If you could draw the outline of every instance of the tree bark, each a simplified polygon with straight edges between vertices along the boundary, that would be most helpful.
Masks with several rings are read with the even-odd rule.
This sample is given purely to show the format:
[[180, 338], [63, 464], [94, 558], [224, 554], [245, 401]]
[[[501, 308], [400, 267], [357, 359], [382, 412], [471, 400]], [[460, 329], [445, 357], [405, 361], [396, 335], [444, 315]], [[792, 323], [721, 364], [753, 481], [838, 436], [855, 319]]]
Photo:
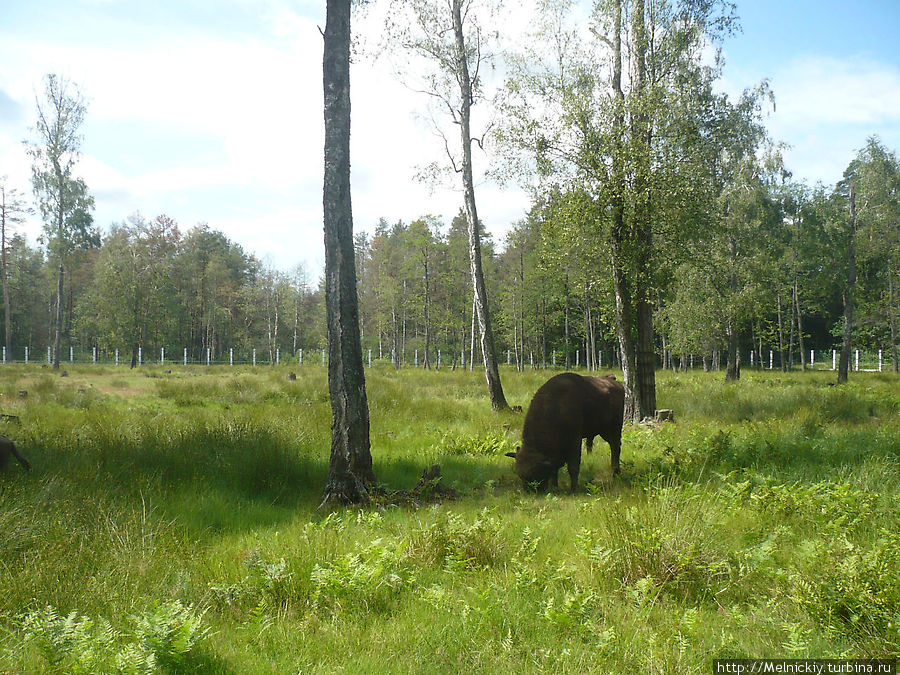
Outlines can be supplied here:
[[350, 185], [350, 0], [327, 0], [326, 26], [324, 36], [323, 77], [325, 137], [323, 201], [325, 253], [325, 285], [328, 343], [328, 380], [332, 411], [332, 439], [328, 479], [322, 503], [337, 502], [342, 504], [367, 502], [370, 488], [375, 481], [370, 451], [369, 418], [359, 328]]
[[894, 291], [893, 272], [890, 268], [888, 271], [888, 312], [891, 343], [892, 365], [892, 370], [895, 374], [900, 372], [900, 363], [898, 363], [898, 349], [896, 325], [896, 321], [894, 297]]
[[855, 243], [856, 221], [855, 182], [851, 181], [849, 196], [849, 226], [847, 252], [848, 267], [846, 283], [842, 295], [844, 310], [843, 338], [839, 362], [838, 377], [838, 384], [845, 383], [848, 378], [851, 347], [853, 308], [856, 279], [856, 266]]
[[612, 222], [610, 233], [610, 253], [616, 309], [616, 325], [620, 351], [620, 360], [624, 378], [625, 398], [625, 420], [634, 419], [640, 412], [636, 398], [636, 385], [634, 376], [635, 348], [632, 332], [633, 328], [633, 315], [624, 248], [626, 244], [626, 234], [624, 205], [625, 187], [624, 164], [624, 94], [622, 88], [622, 46], [621, 42], [622, 22], [621, 0], [616, 0], [614, 12], [613, 43], [613, 62], [612, 83], [615, 107], [613, 137], [614, 146], [612, 158], [612, 179], [613, 187], [611, 200]]
[[63, 309], [62, 310], [63, 299], [63, 292], [64, 270], [62, 263], [58, 265], [57, 288], [57, 300], [55, 320], [55, 330], [52, 360], [53, 360], [52, 367], [59, 370], [60, 364], [61, 335], [62, 331]]
[[778, 331], [779, 351], [781, 364], [781, 370], [786, 373], [787, 370], [787, 362], [785, 357], [784, 338], [782, 311], [781, 293], [780, 289], [777, 293], [777, 315]]
[[11, 344], [11, 309], [9, 293], [8, 278], [6, 236], [7, 214], [6, 192], [5, 188], [0, 187], [0, 195], [2, 195], [2, 205], [0, 205], [0, 217], [2, 217], [2, 223], [0, 223], [0, 267], [2, 267], [2, 284], [4, 307], [5, 329], [4, 343], [7, 351], [7, 358], [12, 359]]
[[471, 144], [471, 109], [473, 98], [462, 20], [461, 0], [452, 0], [451, 6], [456, 48], [457, 71], [461, 97], [459, 119], [462, 148], [462, 173], [465, 211], [467, 222], [470, 262], [477, 316], [480, 331], [483, 360], [492, 410], [503, 410], [509, 407], [504, 395], [497, 362], [486, 286], [483, 273], [479, 225], [475, 198]]
[[795, 277], [793, 293], [796, 315], [798, 342], [800, 354], [801, 371], [806, 372], [806, 363], [805, 346], [803, 334], [801, 307], [799, 299], [799, 286]]
[[653, 315], [653, 304], [650, 297], [652, 284], [653, 254], [653, 239], [650, 198], [651, 182], [649, 178], [651, 158], [651, 127], [647, 114], [643, 111], [647, 85], [646, 61], [649, 41], [644, 16], [644, 0], [634, 0], [632, 16], [632, 31], [634, 43], [634, 75], [633, 90], [637, 105], [637, 109], [632, 119], [634, 134], [639, 143], [635, 160], [634, 180], [635, 204], [634, 212], [635, 224], [636, 275], [634, 288], [635, 294], [637, 344], [635, 418], [653, 417], [656, 407], [656, 393], [655, 382], [656, 356], [654, 346]]

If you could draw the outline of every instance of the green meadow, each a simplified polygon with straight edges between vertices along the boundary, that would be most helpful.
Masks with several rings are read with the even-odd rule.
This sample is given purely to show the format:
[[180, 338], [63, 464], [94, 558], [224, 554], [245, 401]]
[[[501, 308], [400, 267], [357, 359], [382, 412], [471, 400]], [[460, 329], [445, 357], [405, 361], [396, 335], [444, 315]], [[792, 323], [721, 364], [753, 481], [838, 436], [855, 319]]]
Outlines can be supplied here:
[[[330, 448], [330, 413], [324, 369], [304, 366], [288, 381], [288, 367], [69, 367], [67, 378], [40, 367], [19, 365], [0, 370], [0, 414], [0, 432], [14, 439], [33, 467], [27, 473], [14, 461], [0, 477], [0, 673], [709, 673], [716, 657], [895, 657], [900, 655], [900, 379], [889, 373], [851, 373], [851, 383], [836, 388], [834, 373], [764, 373], [745, 370], [740, 384], [724, 385], [723, 374], [658, 372], [658, 406], [675, 410], [675, 424], [627, 427], [623, 442], [623, 476], [610, 477], [608, 447], [599, 439], [583, 464], [578, 494], [524, 494], [505, 454], [518, 444], [524, 415], [491, 413], [482, 372], [367, 369], [373, 460], [384, 490], [366, 509], [320, 510]], [[509, 402], [525, 407], [549, 371], [502, 372]], [[411, 491], [430, 465], [438, 463], [456, 498], [441, 501]]]

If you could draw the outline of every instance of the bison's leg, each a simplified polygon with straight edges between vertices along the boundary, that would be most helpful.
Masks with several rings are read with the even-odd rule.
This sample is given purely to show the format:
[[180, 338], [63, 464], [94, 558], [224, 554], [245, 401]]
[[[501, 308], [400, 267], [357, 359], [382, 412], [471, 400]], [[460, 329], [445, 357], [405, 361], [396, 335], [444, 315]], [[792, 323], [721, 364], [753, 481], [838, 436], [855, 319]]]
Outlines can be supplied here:
[[[551, 489], [556, 490], [558, 489], [558, 469], [556, 469], [549, 475], [549, 485]], [[545, 484], [546, 487], [546, 481]]]
[[611, 457], [611, 466], [613, 475], [618, 475], [621, 471], [620, 466], [621, 438], [610, 441]]
[[567, 460], [567, 466], [570, 479], [570, 492], [575, 493], [578, 487], [578, 478], [580, 470], [581, 454], [581, 444], [580, 439], [577, 439], [569, 453]]

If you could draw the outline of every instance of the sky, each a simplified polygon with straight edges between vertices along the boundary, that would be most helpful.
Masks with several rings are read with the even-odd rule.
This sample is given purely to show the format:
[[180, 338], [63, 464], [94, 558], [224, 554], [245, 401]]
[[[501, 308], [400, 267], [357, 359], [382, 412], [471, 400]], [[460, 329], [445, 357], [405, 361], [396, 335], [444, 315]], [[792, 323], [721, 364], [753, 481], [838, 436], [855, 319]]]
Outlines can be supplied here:
[[[45, 73], [59, 73], [78, 85], [88, 102], [79, 172], [95, 199], [94, 220], [103, 232], [137, 212], [148, 218], [166, 213], [185, 230], [201, 222], [221, 231], [267, 264], [288, 273], [301, 264], [314, 284], [324, 265], [321, 198], [323, 137], [321, 67], [324, 2], [293, 0], [0, 0], [0, 177], [30, 197], [30, 162], [22, 141], [33, 137], [36, 97]], [[777, 102], [765, 119], [773, 138], [790, 145], [784, 156], [795, 179], [833, 185], [869, 136], [876, 135], [891, 149], [900, 151], [900, 0], [736, 0], [743, 31], [725, 40], [722, 89], [734, 95], [768, 78]], [[400, 82], [387, 62], [366, 53], [356, 57], [351, 74], [352, 120], [352, 194], [355, 229], [372, 232], [379, 219], [409, 221], [429, 213], [449, 222], [463, 204], [460, 190], [446, 186], [428, 186], [415, 179], [422, 165], [442, 158], [443, 147], [423, 118], [428, 99]], [[528, 209], [530, 195], [515, 185], [499, 185], [483, 180], [477, 187], [479, 215], [497, 242]], [[42, 226], [35, 216], [18, 228], [36, 245]], [[360, 20], [356, 25], [369, 32], [372, 21]]]

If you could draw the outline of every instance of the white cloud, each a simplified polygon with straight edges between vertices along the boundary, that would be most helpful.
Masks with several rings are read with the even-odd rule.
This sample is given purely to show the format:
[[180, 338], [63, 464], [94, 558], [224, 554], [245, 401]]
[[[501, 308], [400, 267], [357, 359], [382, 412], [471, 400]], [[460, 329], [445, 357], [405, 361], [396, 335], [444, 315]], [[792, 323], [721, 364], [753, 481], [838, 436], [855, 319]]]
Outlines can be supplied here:
[[[114, 19], [103, 17], [110, 40], [79, 41], [76, 32], [64, 43], [39, 35], [0, 33], [0, 63], [11, 65], [0, 76], [0, 87], [32, 117], [34, 94], [46, 72], [58, 72], [77, 82], [87, 97], [91, 135], [85, 138], [80, 170], [97, 202], [96, 222], [104, 227], [139, 210], [149, 217], [165, 212], [186, 227], [205, 220], [261, 257], [270, 256], [281, 268], [292, 268], [291, 257], [306, 261], [314, 278], [324, 259], [321, 230], [321, 185], [323, 134], [321, 76], [322, 39], [317, 24], [279, 0], [264, 0], [261, 5], [270, 31], [232, 40], [187, 27], [164, 34], [133, 26], [117, 26]], [[453, 218], [463, 200], [455, 190], [430, 191], [413, 180], [417, 165], [442, 158], [443, 149], [430, 130], [413, 116], [428, 100], [399, 83], [387, 63], [359, 57], [352, 73], [352, 156], [354, 216], [357, 229], [371, 229], [379, 217], [408, 220], [427, 213]], [[480, 216], [495, 233], [523, 214], [527, 199], [519, 191], [503, 192], [487, 187], [481, 189]], [[20, 144], [30, 122], [0, 122], [0, 165], [27, 190], [30, 163]], [[179, 141], [201, 137], [215, 150], [214, 159], [181, 147]], [[117, 126], [129, 130], [112, 140], [103, 130]]]

